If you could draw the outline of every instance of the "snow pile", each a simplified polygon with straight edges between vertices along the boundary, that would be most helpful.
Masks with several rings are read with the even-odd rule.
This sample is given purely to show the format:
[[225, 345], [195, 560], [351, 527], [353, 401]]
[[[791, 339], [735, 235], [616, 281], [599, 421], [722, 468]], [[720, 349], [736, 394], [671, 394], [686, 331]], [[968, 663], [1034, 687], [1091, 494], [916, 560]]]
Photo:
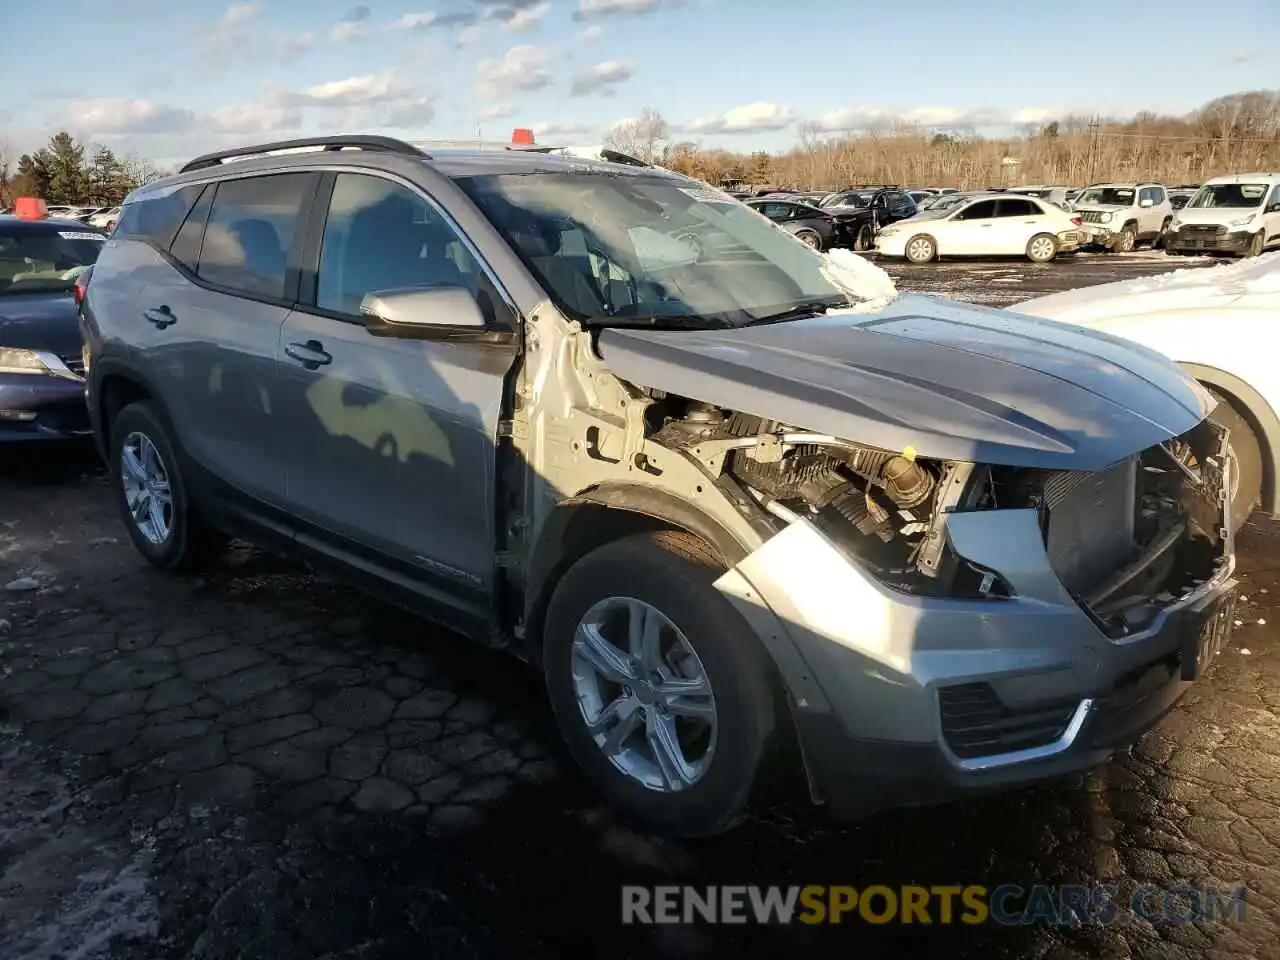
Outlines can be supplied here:
[[1212, 287], [1226, 295], [1239, 295], [1280, 292], [1280, 251], [1259, 257], [1209, 268], [1185, 268], [1154, 276], [1127, 281], [1126, 292], [1141, 293], [1189, 287]]
[[878, 309], [898, 297], [898, 291], [893, 280], [885, 270], [846, 249], [833, 249], [824, 254], [823, 276], [830, 282], [861, 302], [856, 309], [860, 312], [870, 309]]

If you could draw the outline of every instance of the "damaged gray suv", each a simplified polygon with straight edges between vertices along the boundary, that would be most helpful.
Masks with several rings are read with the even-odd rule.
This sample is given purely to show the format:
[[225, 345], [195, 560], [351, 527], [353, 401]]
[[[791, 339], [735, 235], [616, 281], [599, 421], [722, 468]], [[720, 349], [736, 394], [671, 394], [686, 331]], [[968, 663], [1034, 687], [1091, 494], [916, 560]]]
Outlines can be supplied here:
[[329, 566], [432, 618], [537, 665], [570, 752], [602, 795], [644, 828], [685, 837], [725, 831], [801, 763], [813, 799], [846, 816], [1038, 780], [1094, 766], [1155, 723], [1229, 638], [1233, 591], [1232, 456], [1207, 394], [1161, 356], [1120, 339], [1039, 319], [894, 291], [877, 270], [849, 253], [818, 254], [747, 207], [697, 181], [636, 163], [587, 161], [518, 150], [427, 154], [390, 138], [340, 137], [260, 145], [199, 158], [131, 195], [88, 283], [82, 307], [90, 413], [131, 540], [157, 568], [188, 571], [214, 558], [228, 535], [244, 536]]

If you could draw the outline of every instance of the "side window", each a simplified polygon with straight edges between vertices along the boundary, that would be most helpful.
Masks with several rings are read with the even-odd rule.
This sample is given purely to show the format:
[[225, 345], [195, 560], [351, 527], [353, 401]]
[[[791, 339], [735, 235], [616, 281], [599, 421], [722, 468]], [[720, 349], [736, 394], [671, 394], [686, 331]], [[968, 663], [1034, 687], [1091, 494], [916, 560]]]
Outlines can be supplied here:
[[198, 199], [178, 231], [170, 248], [171, 255], [195, 274], [198, 268], [200, 253], [209, 212], [216, 187], [211, 184], [204, 187]]
[[1024, 198], [1004, 198], [997, 201], [997, 216], [1002, 218], [1037, 216], [1040, 212], [1031, 201]]
[[125, 204], [122, 209], [112, 236], [116, 239], [138, 239], [152, 243], [164, 250], [168, 249], [176, 234], [203, 189], [204, 184], [195, 184], [143, 197]]
[[1151, 190], [1151, 194], [1154, 204], [1159, 205], [1165, 202], [1166, 197], [1164, 189], [1160, 187], [1153, 187]]
[[996, 200], [988, 200], [974, 204], [958, 213], [954, 219], [961, 220], [974, 220], [994, 218], [996, 214]]
[[277, 299], [284, 299], [289, 260], [301, 213], [311, 192], [314, 181], [310, 173], [292, 173], [228, 180], [217, 183], [199, 257], [198, 276], [208, 282], [247, 294]]
[[1280, 205], [1280, 184], [1277, 184], [1272, 190], [1269, 198], [1264, 209], [1268, 209], [1277, 205]]
[[445, 217], [434, 206], [412, 190], [381, 177], [346, 173], [337, 175], [323, 235], [316, 290], [316, 304], [320, 309], [357, 316], [366, 293], [403, 287], [464, 286], [472, 291], [487, 319], [494, 322], [498, 294], [474, 256]]

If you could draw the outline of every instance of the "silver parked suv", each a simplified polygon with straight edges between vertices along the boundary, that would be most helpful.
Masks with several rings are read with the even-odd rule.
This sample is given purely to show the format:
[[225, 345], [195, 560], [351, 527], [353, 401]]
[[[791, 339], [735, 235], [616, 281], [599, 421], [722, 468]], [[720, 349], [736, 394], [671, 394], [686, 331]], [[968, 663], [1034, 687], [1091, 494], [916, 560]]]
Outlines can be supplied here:
[[425, 153], [393, 139], [342, 137], [262, 145], [204, 157], [131, 195], [90, 279], [83, 305], [90, 410], [128, 533], [155, 566], [185, 571], [213, 558], [228, 533], [246, 535], [329, 565], [442, 622], [540, 666], [568, 748], [603, 795], [644, 827], [681, 836], [724, 831], [799, 756], [813, 797], [847, 815], [1054, 776], [1093, 765], [1155, 723], [1228, 638], [1235, 558], [1224, 504], [1233, 469], [1207, 394], [1158, 354], [1101, 333], [924, 296], [866, 293], [857, 257], [820, 255], [738, 202], [700, 182], [640, 164], [584, 161], [519, 151]]

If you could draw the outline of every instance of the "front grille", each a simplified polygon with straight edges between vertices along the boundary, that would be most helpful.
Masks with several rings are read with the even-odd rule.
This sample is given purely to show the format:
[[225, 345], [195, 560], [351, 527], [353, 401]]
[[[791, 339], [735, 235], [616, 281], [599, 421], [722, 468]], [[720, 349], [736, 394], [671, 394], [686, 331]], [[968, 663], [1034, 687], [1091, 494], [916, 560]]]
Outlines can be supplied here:
[[1180, 232], [1199, 237], [1219, 236], [1226, 233], [1227, 229], [1225, 226], [1213, 224], [1189, 224], [1182, 227]]
[[978, 682], [941, 687], [937, 690], [943, 737], [951, 752], [962, 759], [996, 755], [1052, 744], [1063, 735], [1078, 705], [1078, 700], [1028, 708], [1012, 708], [1002, 703], [990, 684]]
[[1104, 214], [1102, 211], [1083, 211], [1079, 214], [1085, 222], [1092, 223], [1102, 223]]
[[1089, 592], [1132, 558], [1135, 536], [1138, 458], [1131, 457], [1106, 470], [1095, 473], [1070, 471], [1051, 474], [1045, 482], [1043, 494], [1048, 516], [1046, 547], [1050, 563], [1065, 588], [1078, 595]]

